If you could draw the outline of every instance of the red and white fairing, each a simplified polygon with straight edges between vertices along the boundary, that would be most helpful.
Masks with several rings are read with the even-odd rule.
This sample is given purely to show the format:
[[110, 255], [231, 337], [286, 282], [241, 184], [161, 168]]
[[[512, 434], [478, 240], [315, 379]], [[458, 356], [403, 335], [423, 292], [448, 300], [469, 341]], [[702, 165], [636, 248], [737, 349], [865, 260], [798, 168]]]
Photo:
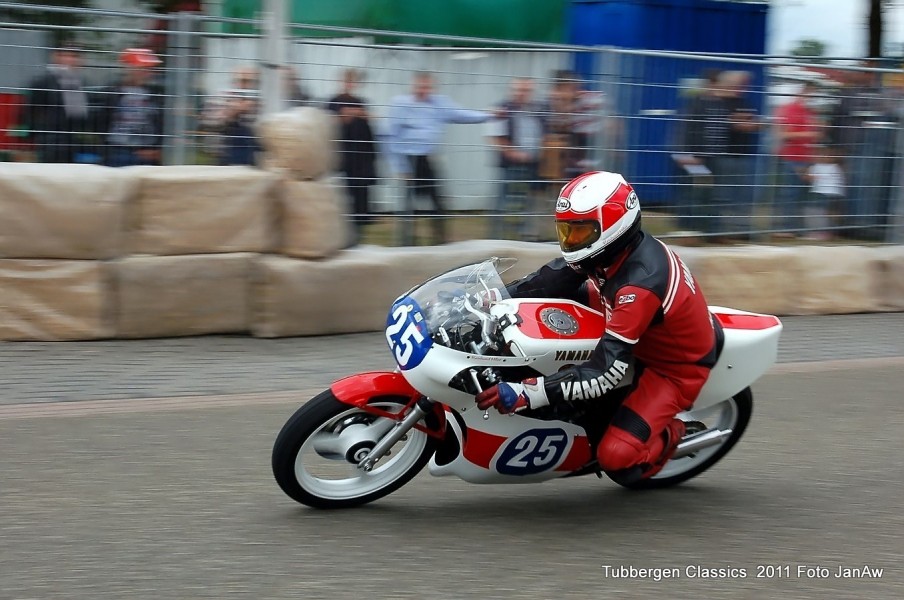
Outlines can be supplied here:
[[[472, 483], [533, 482], [555, 478], [579, 469], [591, 461], [591, 449], [584, 429], [568, 422], [532, 419], [521, 415], [501, 415], [495, 411], [483, 412], [475, 407], [473, 396], [449, 387], [448, 383], [457, 374], [469, 368], [528, 366], [545, 375], [549, 375], [568, 365], [584, 362], [605, 332], [605, 315], [583, 305], [566, 300], [548, 301], [508, 299], [494, 305], [490, 311], [497, 317], [508, 316], [512, 323], [502, 333], [514, 356], [499, 357], [463, 353], [438, 345], [432, 347], [420, 365], [402, 373], [416, 390], [447, 405], [447, 423], [459, 440], [461, 451], [453, 460], [440, 465], [433, 457], [429, 466], [432, 475], [454, 475]], [[724, 348], [693, 408], [698, 410], [721, 402], [743, 390], [763, 374], [775, 362], [782, 325], [776, 317], [717, 307], [711, 307], [726, 332]], [[620, 385], [628, 385], [632, 379], [630, 371]]]

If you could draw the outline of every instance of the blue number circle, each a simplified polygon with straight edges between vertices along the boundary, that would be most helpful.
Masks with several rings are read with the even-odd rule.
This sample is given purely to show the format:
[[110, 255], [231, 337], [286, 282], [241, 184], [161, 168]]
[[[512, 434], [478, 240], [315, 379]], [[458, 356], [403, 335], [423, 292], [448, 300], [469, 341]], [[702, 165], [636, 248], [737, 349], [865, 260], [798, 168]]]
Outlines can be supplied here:
[[549, 470], [558, 464], [568, 444], [568, 434], [561, 428], [530, 429], [509, 441], [496, 461], [496, 469], [500, 474], [521, 476], [534, 474]]
[[407, 296], [394, 303], [387, 318], [385, 333], [386, 339], [397, 363], [402, 370], [408, 370], [416, 367], [422, 362], [433, 343], [421, 309], [415, 300]]

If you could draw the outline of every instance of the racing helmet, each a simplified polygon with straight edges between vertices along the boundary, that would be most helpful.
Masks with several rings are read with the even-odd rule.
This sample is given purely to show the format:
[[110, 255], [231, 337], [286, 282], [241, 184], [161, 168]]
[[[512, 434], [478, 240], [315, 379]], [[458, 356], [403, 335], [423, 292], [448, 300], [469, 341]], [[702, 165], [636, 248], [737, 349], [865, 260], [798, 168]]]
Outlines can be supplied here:
[[556, 207], [555, 219], [559, 243], [564, 259], [575, 270], [588, 274], [609, 266], [639, 235], [641, 220], [640, 204], [635, 191], [620, 174], [600, 171], [582, 174], [565, 185], [560, 192]]

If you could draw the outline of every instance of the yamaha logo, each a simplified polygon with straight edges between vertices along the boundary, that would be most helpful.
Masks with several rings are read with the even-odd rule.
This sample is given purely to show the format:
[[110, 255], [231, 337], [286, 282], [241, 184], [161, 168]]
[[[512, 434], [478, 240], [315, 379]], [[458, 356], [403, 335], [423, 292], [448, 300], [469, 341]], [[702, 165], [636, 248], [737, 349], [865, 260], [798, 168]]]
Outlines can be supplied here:
[[630, 210], [635, 208], [638, 203], [638, 199], [636, 194], [633, 190], [628, 196], [626, 200], [626, 208]]
[[570, 201], [566, 198], [560, 197], [557, 202], [556, 207], [556, 211], [561, 212], [568, 211], [571, 207]]

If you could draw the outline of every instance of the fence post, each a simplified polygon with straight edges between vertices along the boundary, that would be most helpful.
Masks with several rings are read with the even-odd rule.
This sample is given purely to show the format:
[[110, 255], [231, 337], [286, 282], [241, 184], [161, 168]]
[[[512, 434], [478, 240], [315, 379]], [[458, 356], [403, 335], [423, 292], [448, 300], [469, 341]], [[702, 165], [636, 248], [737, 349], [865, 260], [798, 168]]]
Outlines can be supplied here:
[[[775, 77], [774, 66], [766, 61], [763, 70], [763, 91], [764, 97], [760, 119], [761, 127], [757, 152], [757, 186], [752, 217], [750, 237], [752, 241], [763, 243], [769, 240], [772, 229], [780, 229], [775, 225], [782, 221], [777, 200], [777, 188], [780, 184], [779, 175], [778, 143], [776, 139], [774, 112], [769, 100]], [[760, 224], [758, 233], [757, 220]]]
[[278, 112], [284, 108], [284, 88], [282, 84], [282, 73], [280, 68], [286, 64], [286, 26], [288, 7], [286, 0], [265, 0], [265, 12], [263, 16], [264, 34], [261, 55], [263, 68], [262, 73], [262, 111], [264, 115]]
[[890, 223], [885, 238], [886, 242], [899, 244], [904, 243], [904, 111], [898, 109], [897, 137], [894, 154], [892, 158], [896, 175], [893, 185], [893, 193], [888, 210]]
[[170, 21], [167, 39], [168, 62], [165, 78], [166, 86], [164, 125], [164, 152], [163, 163], [170, 165], [187, 164], [187, 147], [188, 117], [193, 108], [190, 103], [193, 97], [191, 86], [191, 34], [193, 30], [194, 14], [187, 12], [180, 12]]

